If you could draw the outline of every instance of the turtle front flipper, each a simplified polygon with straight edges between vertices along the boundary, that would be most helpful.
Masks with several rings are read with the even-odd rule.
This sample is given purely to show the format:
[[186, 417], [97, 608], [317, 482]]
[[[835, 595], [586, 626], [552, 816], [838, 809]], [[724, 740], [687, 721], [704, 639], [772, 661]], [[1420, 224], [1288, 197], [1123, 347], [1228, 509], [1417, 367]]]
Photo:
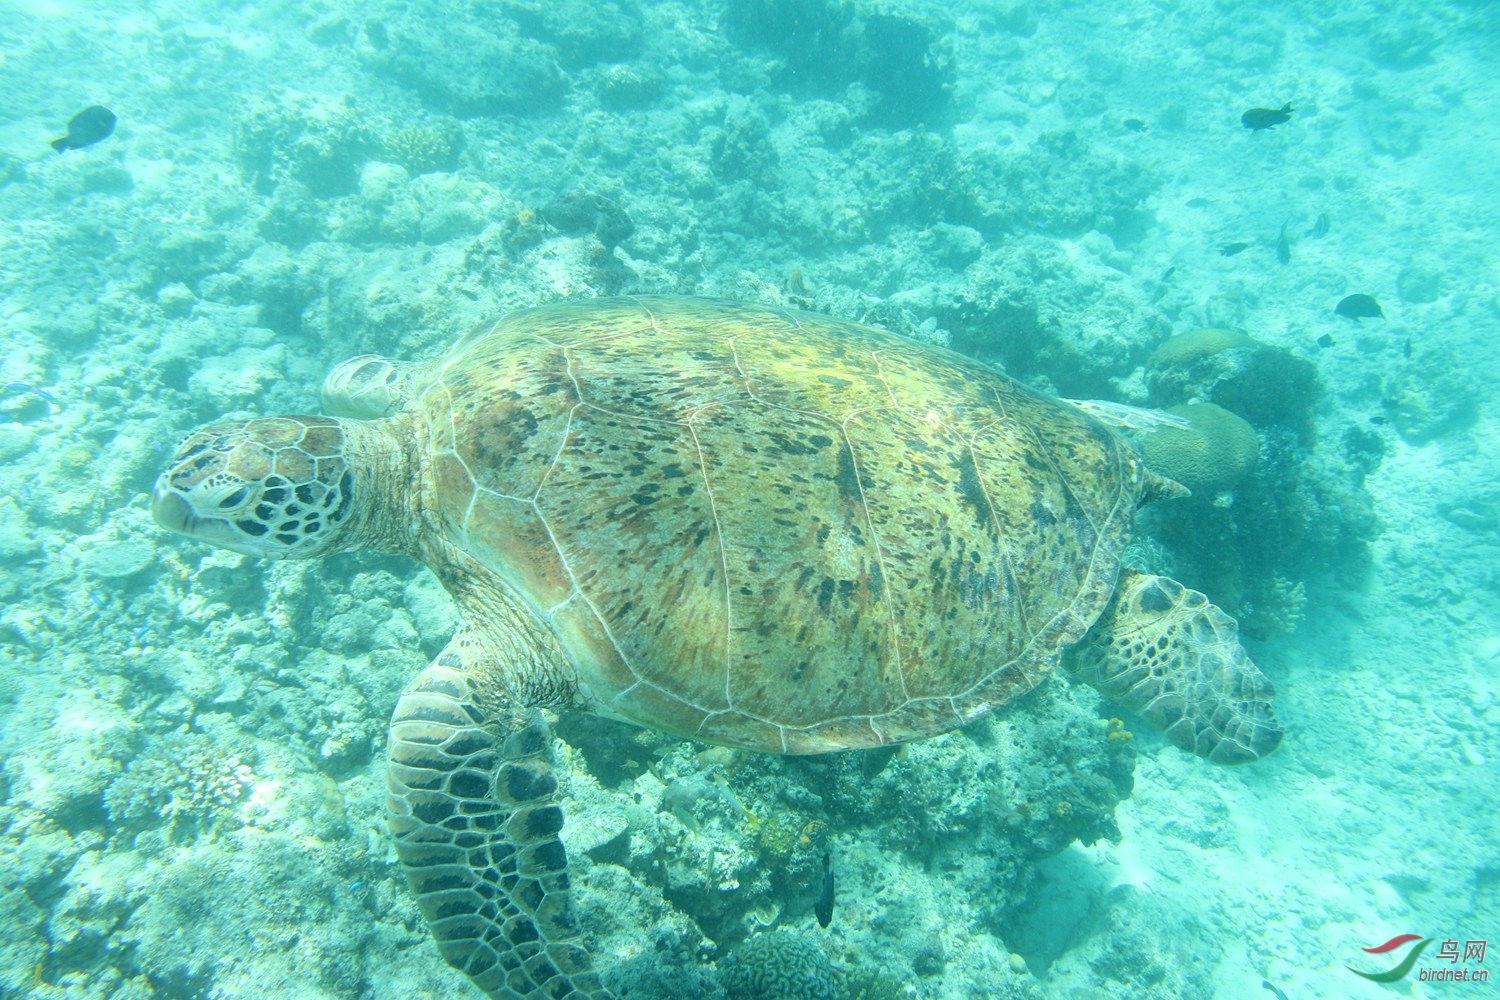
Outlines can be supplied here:
[[325, 378], [321, 393], [324, 411], [333, 416], [362, 419], [373, 419], [391, 415], [403, 407], [412, 394], [417, 380], [414, 366], [395, 362], [380, 356], [367, 354], [354, 357], [336, 366]]
[[608, 1000], [612, 995], [600, 985], [586, 951], [576, 943], [577, 930], [570, 908], [566, 853], [558, 836], [563, 823], [550, 756], [550, 732], [539, 711], [518, 709], [487, 685], [478, 684], [465, 663], [466, 642], [461, 634], [404, 690], [393, 716], [388, 745], [388, 821], [399, 859], [444, 958], [492, 998], [508, 1000], [563, 997]]
[[1220, 764], [1240, 764], [1261, 758], [1278, 747], [1284, 732], [1271, 710], [1275, 689], [1238, 642], [1236, 622], [1202, 595], [1168, 578], [1129, 571], [1123, 574], [1113, 600], [1087, 637], [1072, 653], [1070, 667], [1077, 676], [1162, 729], [1174, 745]]

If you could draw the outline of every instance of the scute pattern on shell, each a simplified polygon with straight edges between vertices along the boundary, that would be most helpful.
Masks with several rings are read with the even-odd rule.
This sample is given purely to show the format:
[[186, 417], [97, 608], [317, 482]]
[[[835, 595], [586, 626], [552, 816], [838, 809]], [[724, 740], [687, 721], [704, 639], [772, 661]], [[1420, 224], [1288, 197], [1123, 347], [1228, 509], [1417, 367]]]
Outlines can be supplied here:
[[786, 309], [689, 299], [625, 298], [559, 304], [519, 313], [468, 334], [436, 367], [416, 402], [431, 428], [431, 458], [441, 516], [455, 543], [497, 572], [556, 635], [577, 669], [581, 696], [599, 711], [696, 738], [787, 752], [815, 752], [911, 739], [951, 729], [1028, 690], [1052, 669], [1062, 648], [1080, 638], [1107, 602], [1144, 484], [1138, 459], [1114, 433], [1068, 404], [1042, 397], [975, 361], [854, 324]]

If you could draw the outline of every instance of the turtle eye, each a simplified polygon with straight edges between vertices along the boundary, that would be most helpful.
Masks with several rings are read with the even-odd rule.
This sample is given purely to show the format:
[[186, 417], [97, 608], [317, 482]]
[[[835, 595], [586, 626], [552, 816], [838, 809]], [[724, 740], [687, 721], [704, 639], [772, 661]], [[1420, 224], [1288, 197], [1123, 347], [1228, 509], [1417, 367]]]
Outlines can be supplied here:
[[236, 508], [243, 503], [249, 493], [247, 487], [240, 487], [228, 496], [219, 501], [218, 506], [221, 510], [231, 510]]

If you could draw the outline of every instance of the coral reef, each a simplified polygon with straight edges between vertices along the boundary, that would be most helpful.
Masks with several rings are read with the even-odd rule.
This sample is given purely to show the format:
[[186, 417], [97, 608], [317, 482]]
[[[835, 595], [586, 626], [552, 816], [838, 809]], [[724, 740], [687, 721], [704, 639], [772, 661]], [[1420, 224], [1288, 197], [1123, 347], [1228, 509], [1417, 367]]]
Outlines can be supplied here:
[[300, 183], [313, 197], [329, 197], [349, 193], [355, 188], [360, 166], [380, 149], [379, 135], [362, 112], [347, 100], [335, 101], [284, 90], [256, 103], [237, 126], [236, 145], [239, 163], [247, 178], [263, 193], [270, 193], [288, 179]]
[[[676, 917], [725, 950], [768, 928], [811, 925], [827, 852], [837, 885], [832, 926], [848, 928], [870, 922], [879, 936], [863, 945], [862, 960], [877, 963], [903, 982], [959, 982], [972, 973], [951, 961], [952, 946], [938, 930], [953, 897], [966, 899], [985, 920], [999, 921], [1032, 892], [1034, 864], [1076, 843], [1119, 837], [1113, 810], [1130, 792], [1136, 751], [1121, 726], [1111, 729], [1094, 709], [1099, 697], [1090, 689], [1055, 677], [1024, 699], [956, 734], [903, 746], [880, 768], [865, 765], [870, 754], [778, 758], [686, 743], [594, 718], [562, 715], [556, 732], [576, 749], [568, 790], [587, 831], [569, 845], [588, 854], [597, 872], [618, 865], [637, 886], [659, 886]], [[936, 884], [894, 894], [886, 886], [908, 867], [933, 872]], [[1025, 976], [1016, 981], [996, 996], [1024, 996]], [[627, 796], [606, 792], [598, 783], [629, 790]], [[994, 960], [1003, 966], [1008, 952], [999, 948]]]
[[1206, 493], [1213, 494], [1233, 488], [1251, 472], [1259, 456], [1260, 446], [1254, 428], [1234, 414], [1212, 403], [1192, 403], [1171, 408], [1168, 412], [1186, 419], [1192, 424], [1191, 429], [1168, 427], [1157, 428], [1146, 433], [1141, 443], [1141, 454], [1151, 469], [1185, 486], [1195, 494]]
[[453, 2], [398, 8], [390, 16], [367, 19], [360, 54], [366, 65], [381, 76], [411, 90], [430, 107], [463, 118], [519, 112], [532, 112], [556, 106], [568, 87], [555, 47], [537, 39], [503, 14], [480, 21], [467, 15]]
[[778, 929], [750, 937], [719, 963], [719, 978], [730, 1000], [843, 1000], [845, 995], [836, 980], [827, 956], [822, 949], [801, 935], [785, 929]]
[[778, 56], [781, 64], [774, 76], [777, 85], [800, 92], [837, 94], [855, 82], [875, 96], [866, 113], [872, 124], [894, 127], [942, 123], [949, 110], [954, 71], [952, 60], [934, 26], [890, 9], [864, 9], [843, 0], [735, 0], [726, 7], [723, 20], [727, 35], [743, 46], [766, 49]]
[[384, 153], [393, 162], [400, 164], [412, 175], [436, 171], [452, 171], [458, 164], [459, 157], [464, 147], [464, 135], [461, 125], [452, 119], [438, 118], [420, 124], [394, 129], [386, 133], [383, 140]]
[[[1261, 639], [1294, 628], [1307, 595], [1304, 580], [1331, 576], [1357, 582], [1369, 564], [1369, 543], [1376, 529], [1372, 503], [1362, 483], [1379, 461], [1381, 442], [1352, 431], [1344, 434], [1342, 449], [1316, 448], [1314, 415], [1323, 390], [1315, 366], [1287, 350], [1268, 346], [1237, 330], [1209, 326], [1180, 334], [1156, 347], [1144, 373], [1151, 403], [1191, 418], [1195, 432], [1161, 428], [1144, 436], [1141, 449], [1149, 464], [1192, 488], [1195, 496], [1145, 510], [1141, 526], [1167, 546], [1163, 565], [1154, 567], [1207, 594], [1239, 620], [1245, 635]], [[1210, 428], [1220, 435], [1216, 447], [1190, 436]], [[1250, 445], [1258, 438], [1259, 461], [1254, 461]]]
[[1305, 445], [1311, 446], [1314, 435], [1314, 408], [1322, 391], [1314, 365], [1284, 349], [1270, 347], [1240, 331], [1222, 328], [1200, 328], [1175, 336], [1155, 348], [1147, 364], [1146, 381], [1152, 406], [1166, 407], [1195, 402], [1211, 402], [1238, 415], [1257, 428], [1285, 427], [1291, 429]]
[[138, 831], [164, 822], [174, 835], [195, 835], [238, 824], [243, 819], [237, 811], [256, 778], [253, 768], [203, 735], [192, 733], [171, 733], [151, 740], [140, 754], [129, 761], [104, 792], [104, 806], [112, 825], [123, 831]]

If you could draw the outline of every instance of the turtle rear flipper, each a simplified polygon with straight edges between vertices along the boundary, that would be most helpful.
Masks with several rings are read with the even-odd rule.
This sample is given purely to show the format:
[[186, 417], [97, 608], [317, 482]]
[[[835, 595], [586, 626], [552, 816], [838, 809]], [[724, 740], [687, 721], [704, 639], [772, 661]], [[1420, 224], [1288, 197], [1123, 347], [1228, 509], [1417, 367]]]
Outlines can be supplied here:
[[1070, 665], [1075, 675], [1162, 729], [1173, 744], [1217, 763], [1240, 764], [1261, 758], [1278, 747], [1284, 732], [1271, 710], [1274, 688], [1238, 643], [1236, 622], [1201, 594], [1167, 578], [1128, 571], [1121, 578], [1112, 602], [1084, 641], [1073, 652]]
[[610, 1000], [612, 994], [600, 985], [586, 951], [576, 942], [577, 928], [571, 913], [566, 854], [558, 835], [563, 823], [550, 756], [550, 734], [539, 710], [517, 710], [475, 679], [464, 659], [474, 643], [462, 633], [404, 690], [393, 716], [388, 747], [388, 823], [409, 883], [444, 958], [495, 1000], [568, 996], [590, 1000]]

